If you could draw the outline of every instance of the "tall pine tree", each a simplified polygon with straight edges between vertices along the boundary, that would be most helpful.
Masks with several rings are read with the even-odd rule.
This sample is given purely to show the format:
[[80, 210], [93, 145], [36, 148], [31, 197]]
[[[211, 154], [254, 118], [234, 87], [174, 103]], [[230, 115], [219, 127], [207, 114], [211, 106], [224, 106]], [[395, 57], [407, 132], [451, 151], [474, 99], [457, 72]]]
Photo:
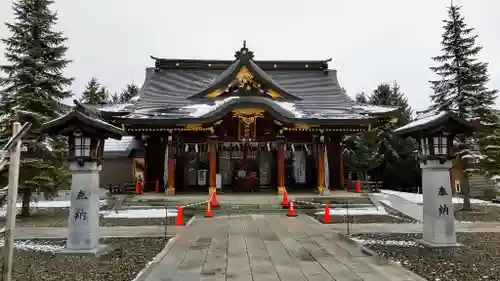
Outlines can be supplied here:
[[80, 102], [84, 103], [93, 104], [101, 104], [108, 103], [109, 101], [109, 95], [105, 87], [101, 87], [100, 83], [98, 82], [97, 78], [93, 77], [87, 84], [85, 89], [80, 99]]
[[[61, 184], [61, 179], [68, 171], [61, 167], [63, 161], [57, 158], [65, 154], [66, 147], [62, 138], [47, 138], [41, 134], [41, 124], [59, 116], [62, 112], [64, 107], [61, 100], [73, 96], [68, 89], [74, 79], [63, 76], [63, 70], [71, 61], [65, 58], [67, 50], [65, 44], [67, 38], [60, 32], [53, 30], [57, 20], [57, 14], [51, 11], [50, 7], [54, 1], [50, 0], [19, 0], [13, 3], [14, 23], [5, 23], [11, 34], [9, 38], [2, 39], [6, 49], [5, 56], [7, 64], [0, 67], [3, 73], [0, 77], [0, 109], [3, 114], [0, 124], [0, 136], [3, 141], [7, 141], [11, 133], [12, 122], [16, 121], [25, 122], [30, 121], [33, 125], [24, 143], [28, 151], [22, 156], [20, 174], [21, 187], [25, 191], [31, 186], [53, 191]], [[30, 192], [24, 192], [22, 215], [29, 215], [29, 210], [26, 201], [29, 203]]]
[[468, 120], [479, 121], [482, 125], [474, 137], [458, 136], [458, 158], [464, 171], [461, 183], [464, 194], [464, 209], [470, 209], [470, 190], [468, 177], [471, 172], [481, 171], [486, 174], [492, 173], [492, 168], [499, 164], [497, 162], [499, 149], [494, 144], [499, 142], [498, 135], [493, 133], [499, 128], [498, 114], [493, 108], [498, 91], [488, 89], [489, 76], [487, 69], [489, 64], [478, 61], [477, 57], [482, 48], [475, 43], [479, 35], [473, 34], [474, 29], [467, 26], [463, 17], [460, 13], [461, 6], [451, 5], [448, 9], [448, 19], [444, 20], [444, 30], [441, 43], [442, 47], [440, 55], [432, 58], [438, 65], [430, 69], [439, 76], [438, 80], [430, 81], [434, 93], [431, 97], [433, 104], [430, 109], [438, 111], [451, 111]]
[[379, 180], [384, 182], [384, 187], [392, 189], [410, 189], [420, 184], [420, 169], [415, 155], [416, 143], [410, 139], [402, 139], [394, 135], [393, 130], [410, 122], [411, 121], [412, 111], [404, 94], [401, 92], [398, 84], [395, 81], [392, 85], [384, 83], [379, 85], [368, 98], [368, 104], [378, 106], [386, 106], [399, 108], [399, 114], [394, 119], [382, 121], [374, 130], [376, 133], [374, 156], [378, 163], [377, 167], [372, 172], [373, 176]]
[[137, 95], [139, 91], [139, 87], [137, 85], [133, 84], [128, 84], [125, 89], [121, 93], [119, 101], [125, 103], [123, 102], [128, 102], [131, 98]]

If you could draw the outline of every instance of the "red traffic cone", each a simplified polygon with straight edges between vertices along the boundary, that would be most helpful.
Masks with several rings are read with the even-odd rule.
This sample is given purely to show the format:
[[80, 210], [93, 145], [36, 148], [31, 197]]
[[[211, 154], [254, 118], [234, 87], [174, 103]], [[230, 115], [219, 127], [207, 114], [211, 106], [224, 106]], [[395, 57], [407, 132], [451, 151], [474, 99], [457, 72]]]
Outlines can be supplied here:
[[286, 188], [283, 193], [282, 204], [282, 208], [288, 208], [289, 204], [288, 196]]
[[361, 191], [361, 187], [360, 180], [356, 180], [355, 185], [355, 191], [356, 193], [360, 193]]
[[136, 194], [140, 194], [138, 195], [142, 194], [141, 182], [142, 181], [138, 180], [136, 182]]
[[214, 208], [218, 209], [220, 206], [217, 200], [216, 194], [216, 190], [215, 189], [212, 195], [211, 207]]
[[290, 202], [288, 211], [287, 216], [290, 217], [296, 217], [297, 215], [295, 213], [293, 201], [292, 199]]
[[207, 201], [207, 206], [205, 216], [207, 218], [213, 217], [211, 203], [211, 201]]
[[158, 193], [160, 192], [159, 183], [158, 179], [157, 178], [155, 188], [155, 192]]
[[325, 202], [325, 204], [324, 215], [321, 221], [322, 223], [327, 224], [328, 224], [332, 223], [329, 207], [328, 202]]
[[183, 214], [183, 210], [182, 205], [179, 204], [177, 209], [176, 224], [178, 226], [184, 226]]

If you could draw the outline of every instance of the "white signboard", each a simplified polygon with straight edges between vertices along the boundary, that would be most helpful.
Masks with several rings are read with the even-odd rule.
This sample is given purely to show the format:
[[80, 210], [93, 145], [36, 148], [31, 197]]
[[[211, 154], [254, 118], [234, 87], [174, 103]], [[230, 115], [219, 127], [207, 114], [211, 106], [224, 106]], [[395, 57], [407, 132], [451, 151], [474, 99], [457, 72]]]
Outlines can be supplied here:
[[221, 188], [222, 190], [222, 178], [221, 174], [216, 174], [216, 189], [220, 190]]
[[199, 186], [203, 186], [207, 185], [207, 176], [208, 170], [204, 169], [200, 169], [199, 171], [198, 169], [198, 174], [197, 176], [198, 180], [198, 184]]

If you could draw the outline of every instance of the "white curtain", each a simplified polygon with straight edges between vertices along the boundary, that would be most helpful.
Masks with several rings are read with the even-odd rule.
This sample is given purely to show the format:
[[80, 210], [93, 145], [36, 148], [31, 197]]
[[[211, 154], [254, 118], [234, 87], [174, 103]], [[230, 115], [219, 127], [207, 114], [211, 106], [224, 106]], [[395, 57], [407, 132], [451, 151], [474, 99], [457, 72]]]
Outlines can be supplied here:
[[328, 147], [324, 146], [324, 180], [325, 180], [324, 184], [325, 188], [325, 191], [328, 191], [329, 189], [329, 172], [328, 157], [327, 148]]
[[296, 183], [305, 183], [306, 181], [306, 156], [307, 158], [305, 151], [297, 151], [293, 152], [293, 164], [294, 176]]

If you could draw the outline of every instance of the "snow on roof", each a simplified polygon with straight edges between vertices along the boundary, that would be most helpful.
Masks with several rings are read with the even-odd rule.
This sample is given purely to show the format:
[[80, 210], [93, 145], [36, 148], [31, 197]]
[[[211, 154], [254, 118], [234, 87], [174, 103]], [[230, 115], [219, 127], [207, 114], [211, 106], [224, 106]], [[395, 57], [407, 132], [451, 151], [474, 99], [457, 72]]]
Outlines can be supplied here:
[[423, 125], [438, 119], [442, 117], [448, 113], [446, 112], [438, 112], [440, 113], [436, 113], [425, 115], [423, 115], [424, 117], [419, 116], [421, 117], [421, 118], [407, 124], [393, 131], [396, 132], [406, 130], [412, 128]]
[[295, 107], [295, 103], [290, 102], [274, 101], [273, 99], [273, 102], [285, 110], [286, 110], [292, 113], [296, 118], [300, 118], [304, 116], [304, 114]]
[[133, 104], [131, 103], [116, 103], [118, 104], [114, 104], [94, 105], [85, 105], [85, 106], [96, 110], [108, 112], [118, 112], [123, 111], [129, 106]]
[[356, 105], [351, 108], [355, 109], [359, 109], [370, 112], [371, 113], [376, 113], [380, 114], [381, 113], [385, 113], [393, 111], [397, 109], [398, 108], [392, 107], [383, 106], [367, 105]]
[[200, 117], [209, 113], [210, 112], [215, 110], [222, 105], [229, 101], [234, 99], [238, 99], [240, 97], [235, 96], [231, 96], [221, 100], [216, 100], [213, 105], [209, 104], [193, 104], [185, 106], [181, 108], [181, 111], [190, 111], [189, 115], [192, 117]]
[[123, 136], [121, 140], [111, 139], [109, 138], [105, 140], [104, 145], [104, 152], [122, 152], [127, 151], [130, 147], [134, 138], [133, 136]]

